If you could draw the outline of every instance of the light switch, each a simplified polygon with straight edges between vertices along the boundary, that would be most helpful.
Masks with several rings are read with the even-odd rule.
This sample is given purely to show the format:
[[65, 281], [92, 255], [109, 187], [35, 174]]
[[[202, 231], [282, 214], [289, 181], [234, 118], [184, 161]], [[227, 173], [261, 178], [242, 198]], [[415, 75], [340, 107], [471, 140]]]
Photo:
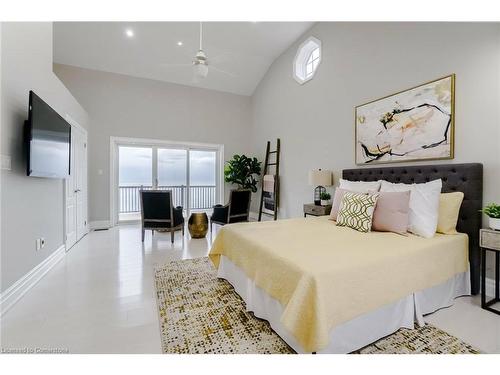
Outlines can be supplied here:
[[102, 169], [98, 169], [97, 173], [98, 171], [98, 175], [103, 175], [103, 170]]
[[4, 170], [11, 170], [11, 157], [10, 155], [6, 155], [2, 154], [1, 157], [1, 169]]

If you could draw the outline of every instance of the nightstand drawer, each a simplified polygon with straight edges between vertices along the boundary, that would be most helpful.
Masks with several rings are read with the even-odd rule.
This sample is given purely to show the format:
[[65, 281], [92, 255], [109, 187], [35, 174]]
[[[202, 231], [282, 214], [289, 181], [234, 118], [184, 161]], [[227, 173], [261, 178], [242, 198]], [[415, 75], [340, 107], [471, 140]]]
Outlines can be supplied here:
[[496, 231], [483, 229], [480, 232], [480, 247], [482, 247], [495, 250], [500, 250], [500, 231]]
[[304, 207], [304, 214], [318, 216], [322, 216], [329, 215], [331, 210], [332, 205], [324, 206], [319, 206], [312, 204], [305, 204]]

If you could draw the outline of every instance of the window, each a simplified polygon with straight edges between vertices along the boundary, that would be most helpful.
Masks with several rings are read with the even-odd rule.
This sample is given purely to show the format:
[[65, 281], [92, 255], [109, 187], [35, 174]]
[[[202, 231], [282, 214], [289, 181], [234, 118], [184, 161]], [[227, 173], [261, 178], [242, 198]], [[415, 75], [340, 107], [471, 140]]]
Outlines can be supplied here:
[[317, 39], [313, 37], [309, 37], [306, 41], [302, 43], [298, 50], [294, 60], [293, 68], [293, 74], [295, 79], [299, 84], [303, 84], [313, 78], [314, 75], [321, 61], [321, 42]]
[[320, 52], [319, 47], [318, 47], [313, 50], [308, 59], [306, 65], [306, 78], [308, 78], [312, 76], [317, 67], [319, 63], [320, 57]]

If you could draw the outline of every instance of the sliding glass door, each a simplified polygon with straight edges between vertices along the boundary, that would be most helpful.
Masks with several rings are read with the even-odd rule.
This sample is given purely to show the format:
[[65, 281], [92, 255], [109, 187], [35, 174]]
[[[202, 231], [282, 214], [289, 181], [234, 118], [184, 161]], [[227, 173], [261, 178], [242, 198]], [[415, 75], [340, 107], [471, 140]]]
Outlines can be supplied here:
[[186, 200], [188, 181], [187, 167], [188, 154], [188, 150], [182, 149], [176, 149], [158, 148], [157, 151], [158, 160], [157, 169], [157, 187], [161, 190], [171, 190], [173, 194], [173, 204], [176, 206], [181, 206], [187, 209]]
[[118, 194], [119, 200], [119, 221], [134, 221], [140, 219], [140, 205], [139, 192], [141, 188], [150, 190], [153, 186], [153, 147], [147, 147], [120, 146], [118, 150], [118, 162], [119, 190]]
[[209, 210], [216, 204], [217, 190], [217, 172], [216, 168], [217, 162], [217, 153], [212, 150], [189, 150], [189, 199], [188, 206], [191, 211], [204, 211]]
[[148, 189], [171, 190], [173, 195], [173, 205], [184, 207], [184, 214], [187, 218], [192, 211], [210, 211], [215, 204], [220, 203], [222, 188], [220, 181], [222, 174], [221, 157], [219, 149], [175, 145], [171, 147], [152, 144], [148, 146], [118, 145], [118, 222], [140, 220], [140, 204], [139, 193], [140, 189]]

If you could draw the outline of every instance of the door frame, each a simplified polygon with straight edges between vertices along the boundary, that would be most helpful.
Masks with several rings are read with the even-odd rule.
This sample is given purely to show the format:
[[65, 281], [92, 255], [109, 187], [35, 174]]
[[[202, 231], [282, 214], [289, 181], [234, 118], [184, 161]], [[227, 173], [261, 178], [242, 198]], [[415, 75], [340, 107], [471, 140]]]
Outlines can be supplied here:
[[[68, 114], [65, 114], [65, 120], [71, 125], [71, 136], [76, 133], [72, 129], [77, 129], [83, 136], [87, 151], [87, 156], [84, 162], [83, 169], [85, 172], [85, 188], [83, 192], [85, 201], [84, 199], [86, 221], [85, 230], [81, 238], [77, 237], [75, 243], [68, 247], [67, 236], [67, 214], [66, 210], [67, 192], [67, 179], [63, 179], [63, 236], [66, 252], [89, 232], [88, 207], [88, 131]], [[74, 158], [76, 154], [74, 148], [75, 144], [72, 140], [70, 146], [71, 147], [70, 154]], [[77, 202], [75, 200], [75, 206], [77, 206]], [[73, 166], [76, 168], [76, 162]]]
[[[119, 197], [117, 190], [119, 185], [118, 166], [118, 150], [119, 146], [131, 146], [161, 148], [173, 148], [191, 150], [211, 150], [217, 152], [216, 171], [216, 183], [218, 187], [216, 195], [218, 201], [222, 203], [224, 196], [224, 177], [223, 173], [224, 159], [224, 145], [207, 143], [163, 140], [143, 138], [122, 137], [110, 136], [110, 193], [110, 226], [113, 227], [119, 224]], [[189, 162], [189, 155], [187, 158], [187, 165]], [[187, 171], [189, 177], [189, 165]]]

